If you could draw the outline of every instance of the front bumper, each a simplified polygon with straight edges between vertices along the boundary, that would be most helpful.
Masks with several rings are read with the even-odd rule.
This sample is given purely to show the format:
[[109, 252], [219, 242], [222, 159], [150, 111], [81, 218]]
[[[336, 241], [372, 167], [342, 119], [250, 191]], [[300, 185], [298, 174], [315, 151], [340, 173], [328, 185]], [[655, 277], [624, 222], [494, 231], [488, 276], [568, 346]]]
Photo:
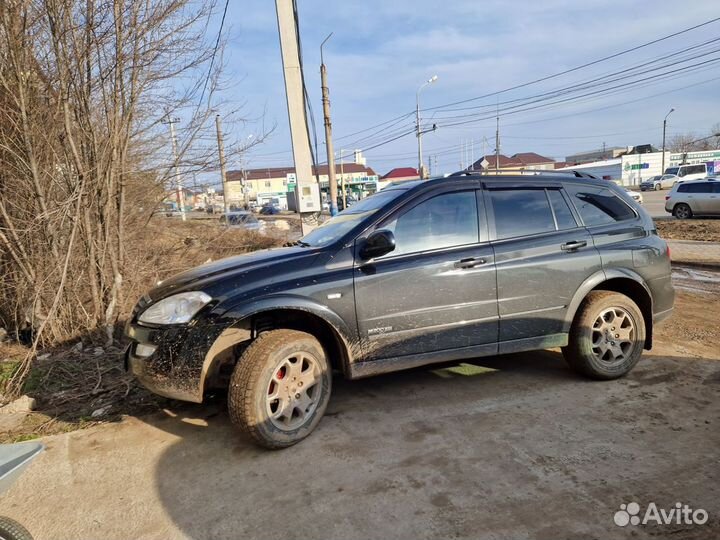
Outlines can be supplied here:
[[[126, 327], [125, 334], [132, 341], [125, 352], [125, 368], [132, 372], [141, 384], [152, 392], [162, 396], [175, 399], [200, 403], [203, 399], [204, 387], [204, 365], [208, 351], [224, 328], [219, 325], [182, 325], [162, 327], [149, 327], [130, 322]], [[137, 348], [139, 344], [156, 347], [150, 356], [137, 355]]]

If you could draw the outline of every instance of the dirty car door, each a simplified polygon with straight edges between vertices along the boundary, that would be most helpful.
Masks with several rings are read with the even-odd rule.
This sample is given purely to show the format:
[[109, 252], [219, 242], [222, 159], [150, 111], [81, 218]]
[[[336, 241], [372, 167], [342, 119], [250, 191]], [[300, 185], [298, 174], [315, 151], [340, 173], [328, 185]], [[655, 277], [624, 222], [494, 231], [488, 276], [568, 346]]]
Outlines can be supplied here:
[[562, 333], [568, 307], [576, 291], [587, 278], [602, 268], [600, 257], [590, 234], [578, 221], [573, 213], [560, 185], [490, 185], [485, 197], [491, 218], [491, 235], [495, 252], [498, 281], [499, 337], [501, 353], [515, 351], [513, 341], [519, 350], [531, 345], [539, 347], [556, 346], [564, 337]]
[[357, 319], [365, 359], [370, 360], [430, 352], [467, 346], [488, 344], [491, 349], [496, 346], [497, 330], [496, 280], [493, 252], [487, 241], [486, 222], [481, 199], [474, 189], [456, 190], [422, 196], [408, 203], [376, 228], [393, 231], [397, 249], [382, 257], [366, 262], [356, 256], [355, 287]]

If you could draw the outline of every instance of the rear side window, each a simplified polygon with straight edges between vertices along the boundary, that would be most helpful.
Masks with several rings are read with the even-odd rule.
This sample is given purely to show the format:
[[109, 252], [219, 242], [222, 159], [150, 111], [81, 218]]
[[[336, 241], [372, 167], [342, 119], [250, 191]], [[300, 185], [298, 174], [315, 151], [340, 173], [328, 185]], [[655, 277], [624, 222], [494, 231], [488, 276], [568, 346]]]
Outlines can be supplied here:
[[548, 198], [544, 189], [515, 189], [513, 190], [490, 190], [489, 193], [493, 209], [497, 239], [503, 239], [529, 235], [556, 230], [552, 212]]
[[591, 186], [583, 186], [575, 184], [568, 184], [565, 189], [572, 195], [575, 204], [586, 226], [592, 226], [610, 224], [616, 222], [634, 219], [637, 215], [622, 199], [606, 188], [599, 188]]
[[702, 182], [698, 183], [681, 184], [678, 188], [678, 192], [689, 193], [710, 193], [713, 191], [712, 187], [712, 183], [708, 182]]
[[564, 230], [578, 227], [576, 221], [566, 201], [559, 190], [548, 190], [547, 192], [554, 212], [558, 230]]

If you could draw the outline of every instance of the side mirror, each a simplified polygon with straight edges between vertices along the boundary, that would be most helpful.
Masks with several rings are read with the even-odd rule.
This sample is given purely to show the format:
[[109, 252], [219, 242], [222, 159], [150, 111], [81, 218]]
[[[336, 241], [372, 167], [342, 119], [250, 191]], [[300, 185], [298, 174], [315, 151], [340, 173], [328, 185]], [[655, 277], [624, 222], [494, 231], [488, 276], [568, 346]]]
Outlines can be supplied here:
[[393, 231], [382, 229], [374, 232], [369, 236], [366, 239], [360, 251], [360, 257], [365, 260], [382, 256], [394, 250], [396, 246]]

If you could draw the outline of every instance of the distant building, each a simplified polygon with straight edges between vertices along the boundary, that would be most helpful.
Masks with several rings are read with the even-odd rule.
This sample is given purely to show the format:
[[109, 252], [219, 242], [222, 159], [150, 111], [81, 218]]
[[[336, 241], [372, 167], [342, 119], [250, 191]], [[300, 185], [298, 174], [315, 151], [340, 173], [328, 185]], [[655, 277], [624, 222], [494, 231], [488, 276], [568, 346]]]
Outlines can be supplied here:
[[627, 147], [614, 146], [596, 150], [578, 153], [564, 157], [568, 165], [580, 164], [600, 161], [617, 158], [625, 153], [630, 149]]
[[[553, 170], [555, 161], [551, 159], [533, 152], [525, 152], [521, 153], [517, 153], [511, 156], [489, 154], [480, 158], [469, 168], [472, 170], [496, 170], [496, 165], [499, 170], [507, 169], [520, 170], [526, 169], [547, 170]], [[486, 163], [486, 167], [482, 166]]]
[[394, 168], [379, 179], [378, 186], [378, 190], [382, 189], [393, 183], [416, 180], [420, 179], [418, 169], [411, 167], [402, 167], [398, 168]]
[[590, 174], [599, 178], [606, 180], [620, 180], [622, 176], [622, 158], [613, 158], [615, 159], [602, 160], [579, 164], [564, 163], [565, 166], [556, 168], [556, 170], [563, 171], [577, 171]]
[[[287, 191], [294, 191], [297, 181], [294, 167], [279, 167], [274, 168], [265, 168], [227, 171], [228, 195], [229, 201], [240, 201], [244, 199], [244, 195], [242, 185], [244, 180], [248, 193], [249, 200], [262, 204], [276, 198], [281, 206], [287, 208]], [[362, 198], [378, 190], [378, 176], [372, 168], [356, 163], [346, 163], [342, 165], [336, 163], [335, 170], [339, 193], [343, 179], [347, 194]], [[321, 189], [325, 194], [329, 190], [328, 165], [322, 165], [313, 169], [313, 175], [318, 174]]]

